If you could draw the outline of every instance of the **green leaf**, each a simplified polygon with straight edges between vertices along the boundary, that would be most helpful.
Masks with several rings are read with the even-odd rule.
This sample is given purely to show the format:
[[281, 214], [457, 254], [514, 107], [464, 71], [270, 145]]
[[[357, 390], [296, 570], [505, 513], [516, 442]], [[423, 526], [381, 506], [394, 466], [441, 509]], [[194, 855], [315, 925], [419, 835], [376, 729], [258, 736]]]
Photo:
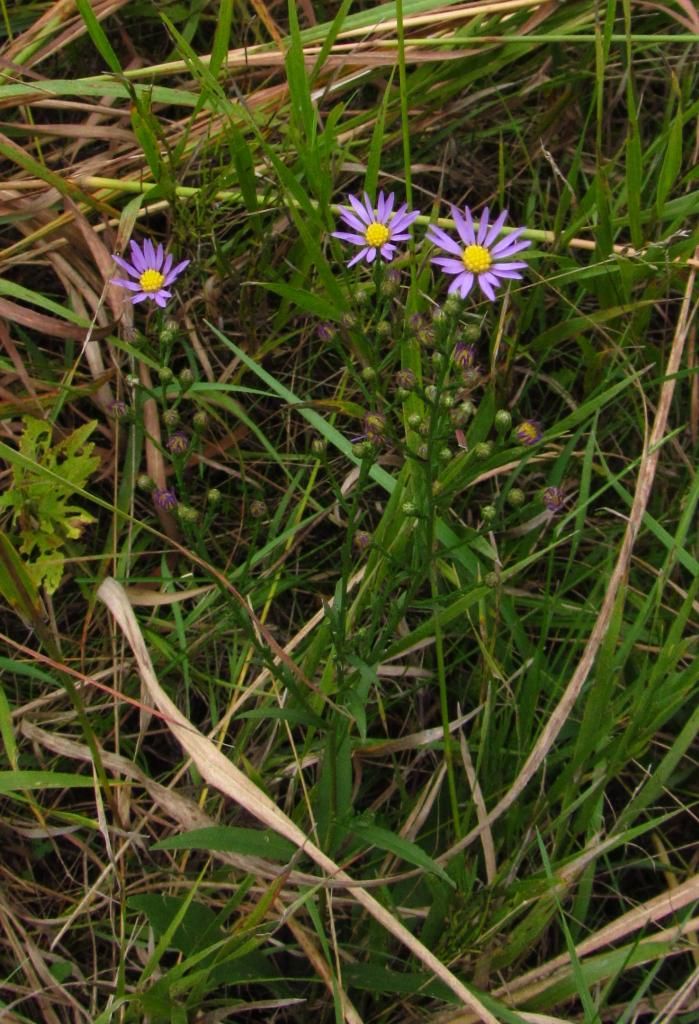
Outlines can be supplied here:
[[235, 853], [286, 862], [294, 855], [297, 847], [273, 831], [227, 826], [213, 826], [180, 834], [154, 844], [153, 849], [160, 850], [202, 849]]
[[74, 0], [88, 32], [95, 46], [112, 72], [121, 74], [122, 70], [119, 60], [95, 14], [90, 0]]
[[356, 819], [347, 827], [338, 826], [341, 830], [353, 835], [363, 843], [386, 851], [407, 862], [422, 868], [437, 876], [448, 884], [451, 888], [455, 888], [455, 883], [443, 869], [418, 845], [397, 835], [385, 828], [364, 822], [360, 819]]
[[68, 773], [37, 770], [30, 770], [26, 771], [12, 771], [0, 772], [0, 794], [7, 794], [24, 790], [45, 789], [81, 788], [94, 788], [94, 781], [92, 776], [84, 776]]

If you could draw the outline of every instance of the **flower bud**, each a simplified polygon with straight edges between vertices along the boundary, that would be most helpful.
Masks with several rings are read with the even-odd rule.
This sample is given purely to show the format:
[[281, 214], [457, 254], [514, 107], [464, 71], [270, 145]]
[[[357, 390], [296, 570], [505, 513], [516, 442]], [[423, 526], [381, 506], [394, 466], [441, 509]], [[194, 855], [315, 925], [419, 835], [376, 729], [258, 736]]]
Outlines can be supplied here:
[[413, 501], [407, 501], [402, 504], [401, 508], [403, 513], [407, 516], [415, 516], [419, 514], [419, 510], [417, 506]]
[[396, 372], [394, 376], [394, 386], [399, 389], [409, 392], [413, 390], [416, 384], [416, 377], [413, 371], [409, 369], [403, 369]]
[[462, 333], [463, 339], [467, 344], [475, 344], [480, 339], [481, 333], [481, 326], [474, 324], [468, 324], [464, 326]]
[[418, 430], [422, 423], [422, 417], [417, 413], [411, 413], [407, 419], [408, 426], [413, 430]]
[[370, 546], [372, 538], [370, 532], [359, 530], [355, 532], [355, 533], [352, 539], [355, 547], [360, 551], [364, 551]]
[[493, 521], [497, 516], [497, 512], [496, 508], [492, 505], [486, 505], [481, 508], [481, 517], [484, 523], [489, 523]]
[[254, 499], [250, 505], [250, 513], [253, 518], [257, 519], [261, 519], [267, 515], [267, 507], [264, 501], [260, 499]]
[[187, 389], [193, 384], [195, 379], [193, 371], [188, 368], [184, 368], [179, 375], [179, 382], [183, 390]]
[[166, 443], [166, 447], [169, 452], [174, 455], [180, 455], [185, 453], [189, 446], [189, 439], [186, 433], [182, 430], [178, 430], [169, 437]]
[[151, 493], [155, 487], [155, 483], [149, 475], [144, 473], [145, 474], [139, 474], [136, 481], [138, 489], [146, 493]]
[[445, 446], [439, 452], [438, 456], [440, 461], [446, 463], [450, 461], [453, 456], [452, 452], [449, 448]]
[[170, 368], [166, 366], [161, 366], [157, 371], [158, 376], [161, 383], [166, 384], [171, 382], [174, 378], [174, 373]]
[[186, 505], [180, 505], [178, 509], [178, 515], [181, 521], [186, 524], [191, 525], [195, 524], [199, 518], [199, 514], [197, 510], [190, 506]]
[[427, 400], [433, 403], [436, 402], [438, 395], [438, 388], [434, 385], [428, 385], [425, 389], [425, 396]]
[[484, 441], [476, 444], [473, 449], [477, 458], [482, 459], [487, 459], [492, 455], [494, 446], [491, 441]]
[[524, 420], [515, 428], [514, 433], [518, 441], [525, 446], [533, 446], [540, 442], [542, 438], [541, 424], [537, 421], [533, 420]]
[[324, 438], [318, 437], [312, 440], [311, 447], [313, 454], [318, 455], [322, 455], [326, 451], [327, 447], [327, 442]]
[[454, 396], [448, 393], [444, 393], [440, 396], [439, 403], [440, 407], [447, 410], [451, 409], [454, 405], [455, 401]]
[[362, 369], [361, 375], [362, 379], [367, 383], [373, 382], [376, 378], [377, 374], [373, 367], [369, 366]]
[[162, 344], [167, 345], [171, 344], [177, 336], [179, 329], [179, 324], [174, 318], [168, 318], [165, 322], [159, 334], [159, 340]]
[[565, 503], [565, 495], [563, 489], [554, 485], [545, 489], [542, 495], [543, 502], [547, 510], [553, 513], [559, 512], [563, 507]]
[[495, 427], [499, 434], [504, 434], [510, 430], [512, 422], [512, 418], [510, 412], [504, 409], [500, 409], [495, 416]]
[[192, 422], [194, 429], [200, 432], [205, 429], [208, 423], [208, 414], [203, 410], [199, 410], [192, 416]]
[[526, 502], [526, 496], [523, 490], [519, 488], [513, 488], [508, 492], [507, 501], [512, 508], [519, 508]]
[[222, 499], [222, 494], [219, 489], [214, 488], [210, 488], [207, 493], [206, 498], [207, 504], [213, 507], [219, 504]]
[[393, 328], [390, 322], [385, 320], [382, 320], [377, 324], [375, 329], [378, 338], [385, 340], [391, 336]]
[[162, 419], [165, 426], [169, 429], [174, 429], [180, 423], [180, 415], [177, 409], [171, 407], [165, 410], [162, 415]]

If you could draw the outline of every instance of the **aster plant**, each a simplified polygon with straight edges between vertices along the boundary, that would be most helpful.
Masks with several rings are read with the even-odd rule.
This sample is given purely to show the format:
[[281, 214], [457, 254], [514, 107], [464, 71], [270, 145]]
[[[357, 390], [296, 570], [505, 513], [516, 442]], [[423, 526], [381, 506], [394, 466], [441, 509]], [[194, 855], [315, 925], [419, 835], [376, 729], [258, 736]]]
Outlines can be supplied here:
[[130, 241], [131, 262], [113, 253], [113, 259], [133, 280], [114, 278], [111, 282], [134, 293], [130, 297], [133, 305], [149, 299], [154, 302], [163, 309], [172, 295], [169, 288], [189, 264], [190, 260], [184, 260], [173, 266], [173, 256], [165, 251], [161, 242], [156, 248], [150, 239], [145, 239], [141, 247], [136, 241]]
[[340, 218], [353, 230], [331, 232], [334, 237], [360, 247], [360, 251], [349, 260], [346, 266], [351, 267], [362, 260], [369, 264], [373, 263], [379, 255], [385, 261], [391, 261], [397, 248], [396, 243], [407, 241], [410, 236], [407, 230], [419, 215], [419, 211], [408, 212], [407, 204], [403, 204], [394, 213], [395, 195], [392, 191], [387, 197], [382, 190], [379, 194], [376, 209], [372, 206], [368, 193], [364, 193], [363, 202], [353, 195], [348, 195], [350, 207], [340, 207]]
[[518, 228], [505, 237], [497, 240], [507, 217], [507, 211], [503, 211], [491, 225], [489, 211], [485, 206], [476, 229], [470, 209], [465, 207], [463, 213], [452, 206], [452, 215], [459, 238], [455, 239], [438, 226], [431, 225], [427, 234], [428, 240], [449, 255], [432, 258], [432, 262], [454, 278], [449, 287], [449, 293], [457, 293], [463, 300], [468, 296], [476, 283], [487, 299], [494, 303], [496, 299], [495, 291], [505, 280], [521, 279], [520, 271], [528, 264], [510, 258], [530, 246], [531, 241], [520, 238], [525, 228]]

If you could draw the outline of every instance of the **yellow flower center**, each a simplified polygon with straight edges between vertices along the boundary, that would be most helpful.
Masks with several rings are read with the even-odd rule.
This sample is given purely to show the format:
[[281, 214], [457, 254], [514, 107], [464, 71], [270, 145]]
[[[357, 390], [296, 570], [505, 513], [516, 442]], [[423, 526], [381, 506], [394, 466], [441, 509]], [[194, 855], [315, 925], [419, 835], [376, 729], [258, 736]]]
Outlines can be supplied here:
[[165, 279], [163, 274], [154, 269], [147, 269], [139, 276], [139, 284], [144, 292], [156, 292], [163, 286]]
[[390, 239], [390, 231], [384, 224], [377, 222], [373, 222], [366, 228], [365, 235], [365, 239], [368, 245], [373, 247], [380, 248]]
[[466, 247], [462, 254], [462, 261], [467, 271], [476, 274], [485, 273], [491, 266], [493, 261], [491, 256], [487, 249], [480, 245], [476, 244], [471, 244]]

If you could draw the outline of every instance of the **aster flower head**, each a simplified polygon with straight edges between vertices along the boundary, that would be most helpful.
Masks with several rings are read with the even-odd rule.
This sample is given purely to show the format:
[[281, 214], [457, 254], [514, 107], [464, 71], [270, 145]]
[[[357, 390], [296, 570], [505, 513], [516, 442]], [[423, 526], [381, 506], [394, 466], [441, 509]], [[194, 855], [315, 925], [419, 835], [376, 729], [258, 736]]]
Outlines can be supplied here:
[[472, 369], [477, 366], [477, 347], [473, 344], [459, 341], [455, 344], [452, 356], [454, 363], [463, 370]]
[[542, 439], [542, 432], [541, 425], [538, 421], [532, 420], [523, 420], [515, 429], [514, 433], [520, 443], [526, 446], [534, 446]]
[[350, 207], [340, 207], [340, 218], [353, 230], [332, 232], [332, 236], [359, 246], [360, 250], [346, 265], [351, 267], [362, 259], [369, 265], [376, 259], [377, 254], [387, 261], [392, 260], [396, 250], [396, 242], [407, 241], [410, 237], [407, 229], [419, 215], [419, 211], [408, 212], [407, 203], [394, 212], [395, 193], [390, 193], [387, 197], [382, 190], [378, 197], [377, 208], [372, 207], [368, 193], [364, 193], [363, 202], [354, 195], [348, 195]]
[[427, 234], [428, 240], [449, 255], [433, 258], [432, 262], [454, 278], [449, 287], [449, 293], [457, 293], [463, 300], [467, 297], [476, 283], [487, 299], [494, 303], [496, 298], [495, 291], [505, 280], [522, 278], [519, 272], [527, 266], [525, 262], [510, 259], [513, 255], [530, 246], [531, 242], [520, 238], [524, 228], [518, 228], [504, 238], [497, 240], [507, 216], [507, 211], [503, 211], [491, 225], [487, 206], [483, 209], [477, 229], [474, 224], [470, 209], [465, 207], [463, 213], [452, 206], [452, 216], [460, 240], [456, 240], [436, 225], [431, 225]]
[[131, 302], [135, 304], [150, 299], [163, 309], [172, 295], [168, 289], [191, 261], [185, 259], [173, 267], [173, 256], [166, 253], [161, 242], [156, 248], [150, 239], [145, 239], [141, 247], [136, 241], [130, 241], [131, 262], [113, 253], [113, 259], [133, 280], [114, 278], [111, 282], [132, 291]]
[[152, 492], [152, 499], [156, 507], [162, 510], [168, 511], [176, 507], [178, 503], [175, 493], [171, 490], [167, 489], [155, 488]]
[[189, 439], [186, 433], [181, 430], [177, 430], [168, 439], [166, 443], [166, 447], [171, 454], [178, 455], [182, 454], [187, 451], [189, 444]]
[[560, 511], [565, 503], [565, 495], [562, 488], [555, 486], [550, 486], [543, 491], [542, 498], [544, 505], [549, 512], [556, 513]]

